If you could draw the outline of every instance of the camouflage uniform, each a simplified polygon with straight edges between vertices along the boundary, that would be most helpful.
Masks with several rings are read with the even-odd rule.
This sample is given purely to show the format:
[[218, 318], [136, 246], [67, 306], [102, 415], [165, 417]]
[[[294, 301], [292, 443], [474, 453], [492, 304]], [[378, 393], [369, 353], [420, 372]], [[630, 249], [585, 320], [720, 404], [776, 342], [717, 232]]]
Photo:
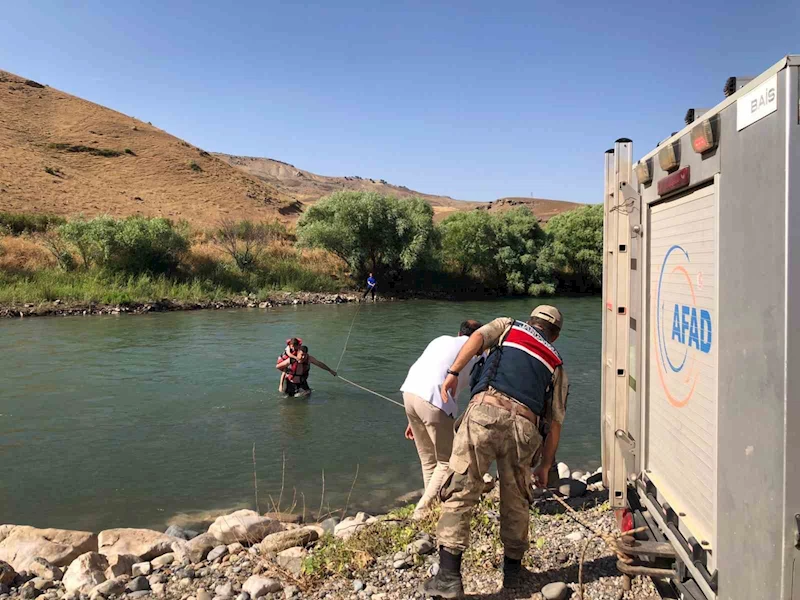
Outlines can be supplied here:
[[[453, 472], [442, 488], [442, 512], [437, 529], [438, 544], [454, 553], [462, 553], [469, 545], [470, 521], [472, 510], [478, 503], [484, 486], [483, 475], [487, 473], [492, 462], [496, 460], [500, 489], [500, 533], [506, 556], [512, 559], [521, 559], [528, 547], [529, 511], [531, 496], [531, 466], [533, 458], [543, 441], [539, 431], [530, 420], [512, 411], [484, 402], [486, 398], [494, 397], [517, 404], [515, 400], [491, 387], [484, 392], [476, 393], [466, 411], [456, 424], [457, 430], [449, 465]], [[562, 366], [553, 373], [553, 394], [546, 407], [545, 420], [562, 423], [565, 415], [569, 382]], [[484, 347], [494, 347], [514, 320], [501, 317], [479, 329], [484, 338]]]

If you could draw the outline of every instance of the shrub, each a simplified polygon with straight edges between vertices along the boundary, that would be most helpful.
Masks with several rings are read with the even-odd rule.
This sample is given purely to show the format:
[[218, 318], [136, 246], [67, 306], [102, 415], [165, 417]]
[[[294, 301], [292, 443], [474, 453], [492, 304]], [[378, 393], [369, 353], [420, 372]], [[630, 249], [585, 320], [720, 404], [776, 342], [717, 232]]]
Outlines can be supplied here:
[[53, 215], [20, 213], [0, 212], [0, 228], [5, 230], [12, 235], [20, 235], [24, 233], [41, 233], [65, 223], [67, 221], [62, 217]]
[[247, 220], [237, 222], [231, 219], [224, 219], [221, 223], [214, 240], [220, 248], [233, 259], [237, 266], [243, 271], [252, 270], [269, 242], [278, 239], [280, 235], [285, 235], [285, 227], [278, 223], [267, 222], [257, 223]]
[[49, 174], [57, 177], [61, 177], [64, 175], [62, 171], [60, 169], [56, 168], [49, 167], [45, 167], [45, 172]]
[[136, 155], [130, 148], [126, 148], [124, 151], [124, 153], [129, 155], [136, 156]]
[[140, 273], [146, 272], [163, 273], [175, 270], [190, 244], [185, 227], [177, 228], [170, 220], [163, 218], [130, 217], [125, 219], [115, 219], [104, 215], [88, 221], [74, 220], [61, 227], [58, 231], [64, 239], [73, 245], [81, 256], [85, 267], [95, 265], [112, 270]]
[[194, 161], [190, 161], [189, 166], [193, 171], [197, 172], [201, 172], [204, 170]]
[[82, 145], [73, 145], [66, 143], [52, 143], [48, 145], [52, 149], [60, 150], [73, 153], [86, 153], [97, 156], [110, 157], [117, 157], [122, 155], [123, 153], [117, 150], [98, 148]]

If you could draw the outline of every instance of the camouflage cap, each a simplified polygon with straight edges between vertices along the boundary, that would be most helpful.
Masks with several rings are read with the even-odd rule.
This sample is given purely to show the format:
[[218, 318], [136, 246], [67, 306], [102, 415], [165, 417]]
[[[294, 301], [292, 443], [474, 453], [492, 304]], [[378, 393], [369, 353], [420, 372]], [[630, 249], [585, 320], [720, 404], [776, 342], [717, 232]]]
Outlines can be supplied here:
[[553, 324], [560, 329], [561, 329], [563, 322], [563, 318], [561, 312], [555, 307], [548, 305], [539, 305], [532, 311], [530, 316], [540, 318]]

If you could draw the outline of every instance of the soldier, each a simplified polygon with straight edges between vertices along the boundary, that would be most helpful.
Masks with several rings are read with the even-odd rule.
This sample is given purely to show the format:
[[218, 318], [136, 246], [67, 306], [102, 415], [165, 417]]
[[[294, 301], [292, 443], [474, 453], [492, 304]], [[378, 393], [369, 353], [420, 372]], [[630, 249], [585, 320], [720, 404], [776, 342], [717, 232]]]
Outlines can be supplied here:
[[566, 407], [568, 384], [561, 357], [552, 344], [558, 338], [562, 325], [562, 315], [556, 307], [541, 305], [534, 309], [527, 323], [508, 318], [498, 318], [473, 333], [451, 366], [442, 388], [442, 401], [447, 402], [447, 393], [456, 390], [459, 373], [473, 357], [487, 349], [491, 351], [471, 392], [471, 402], [459, 421], [449, 464], [452, 472], [441, 491], [442, 511], [437, 528], [440, 562], [439, 573], [422, 584], [421, 591], [430, 596], [459, 599], [464, 595], [461, 574], [461, 558], [469, 543], [471, 513], [478, 502], [484, 485], [483, 476], [496, 460], [500, 489], [500, 534], [504, 547], [503, 588], [512, 589], [521, 585], [525, 572], [520, 563], [528, 547], [529, 507], [532, 499], [531, 480], [531, 464], [534, 455], [543, 443], [540, 426], [549, 425], [541, 460], [533, 474], [538, 485], [545, 486], [558, 444]]

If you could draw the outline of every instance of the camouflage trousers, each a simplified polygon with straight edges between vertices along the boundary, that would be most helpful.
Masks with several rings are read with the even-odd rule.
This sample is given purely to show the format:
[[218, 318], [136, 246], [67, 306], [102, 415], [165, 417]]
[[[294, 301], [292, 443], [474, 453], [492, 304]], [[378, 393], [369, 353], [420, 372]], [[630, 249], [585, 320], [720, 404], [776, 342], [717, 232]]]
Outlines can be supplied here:
[[528, 548], [530, 503], [532, 499], [531, 490], [531, 463], [534, 454], [541, 445], [542, 439], [537, 429], [528, 419], [492, 405], [481, 403], [478, 396], [469, 406], [457, 427], [450, 463], [452, 473], [441, 490], [442, 512], [437, 527], [438, 544], [452, 552], [461, 553], [469, 547], [470, 523], [473, 510], [479, 501], [484, 487], [483, 475], [487, 473], [492, 462], [496, 461], [500, 488], [500, 534], [506, 556], [513, 559], [521, 559]]

